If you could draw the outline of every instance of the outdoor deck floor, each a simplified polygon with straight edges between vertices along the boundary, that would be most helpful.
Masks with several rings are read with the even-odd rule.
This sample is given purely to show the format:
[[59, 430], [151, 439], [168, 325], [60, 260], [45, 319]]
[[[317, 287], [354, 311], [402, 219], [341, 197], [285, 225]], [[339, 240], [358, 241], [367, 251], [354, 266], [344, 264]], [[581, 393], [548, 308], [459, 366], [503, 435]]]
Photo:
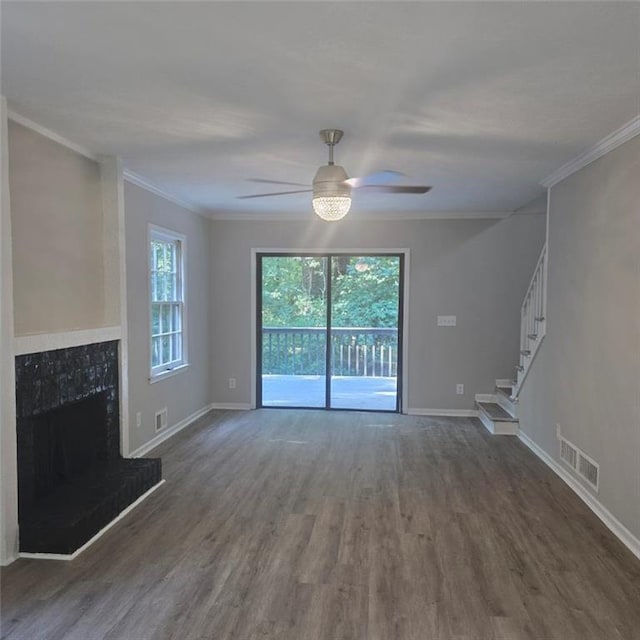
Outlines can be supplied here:
[[[331, 393], [331, 408], [390, 411], [396, 411], [396, 377], [391, 377], [337, 376], [332, 378]], [[311, 407], [316, 408], [325, 406], [325, 376], [301, 375], [263, 375], [262, 406], [279, 407]]]

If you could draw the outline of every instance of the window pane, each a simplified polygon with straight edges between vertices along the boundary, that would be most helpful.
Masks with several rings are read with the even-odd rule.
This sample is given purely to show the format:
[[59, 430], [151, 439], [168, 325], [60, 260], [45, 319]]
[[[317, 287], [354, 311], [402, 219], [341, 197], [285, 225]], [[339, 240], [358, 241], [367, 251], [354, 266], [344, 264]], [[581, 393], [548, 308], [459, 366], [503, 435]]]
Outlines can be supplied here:
[[176, 246], [175, 243], [166, 245], [166, 262], [165, 267], [166, 271], [171, 273], [174, 271], [175, 259], [175, 250]]
[[176, 299], [175, 296], [175, 275], [171, 274], [167, 274], [165, 277], [165, 285], [166, 299], [171, 301]]
[[160, 270], [164, 267], [162, 265], [163, 263], [163, 243], [158, 241], [154, 241], [154, 250], [155, 258], [156, 270]]
[[160, 305], [156, 304], [152, 304], [152, 335], [156, 335], [161, 332], [160, 327]]
[[173, 330], [171, 319], [171, 309], [169, 305], [162, 305], [161, 310], [161, 320], [162, 334]]
[[161, 360], [162, 363], [166, 363], [170, 362], [170, 336], [163, 336], [161, 339], [162, 343]]
[[152, 338], [152, 366], [154, 367], [160, 365], [161, 363], [160, 357], [161, 353], [161, 349], [160, 338]]
[[155, 277], [156, 289], [156, 300], [161, 301], [164, 299], [163, 294], [163, 281], [164, 277], [162, 273], [157, 273]]
[[172, 307], [172, 325], [174, 330], [178, 331], [182, 329], [181, 317], [181, 309], [179, 304], [173, 304]]
[[173, 334], [172, 339], [173, 356], [174, 360], [181, 360], [182, 356], [181, 350], [182, 344], [182, 338], [181, 334]]
[[157, 276], [155, 272], [151, 272], [150, 276], [151, 292], [151, 300], [156, 302], [157, 298]]

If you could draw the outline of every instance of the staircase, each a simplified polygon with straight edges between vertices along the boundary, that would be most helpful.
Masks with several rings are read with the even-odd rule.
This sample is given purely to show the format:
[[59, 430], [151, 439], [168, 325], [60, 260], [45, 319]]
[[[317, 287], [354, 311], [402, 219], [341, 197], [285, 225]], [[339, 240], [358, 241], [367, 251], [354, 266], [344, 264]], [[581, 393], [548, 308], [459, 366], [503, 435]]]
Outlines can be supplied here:
[[512, 395], [517, 382], [508, 380], [496, 380], [496, 386], [493, 394], [476, 394], [475, 398], [480, 420], [490, 433], [496, 435], [517, 435], [519, 426], [517, 412], [517, 399]]
[[517, 374], [516, 381], [513, 391], [513, 397], [517, 397], [531, 365], [546, 333], [546, 283], [547, 255], [546, 243], [543, 248], [527, 291], [521, 309], [520, 350], [519, 363], [516, 369]]
[[475, 398], [480, 420], [490, 433], [497, 435], [517, 435], [519, 426], [517, 408], [519, 392], [546, 333], [546, 288], [547, 254], [545, 243], [525, 295], [521, 308], [520, 350], [519, 363], [516, 367], [516, 380], [497, 380], [493, 394], [476, 394]]

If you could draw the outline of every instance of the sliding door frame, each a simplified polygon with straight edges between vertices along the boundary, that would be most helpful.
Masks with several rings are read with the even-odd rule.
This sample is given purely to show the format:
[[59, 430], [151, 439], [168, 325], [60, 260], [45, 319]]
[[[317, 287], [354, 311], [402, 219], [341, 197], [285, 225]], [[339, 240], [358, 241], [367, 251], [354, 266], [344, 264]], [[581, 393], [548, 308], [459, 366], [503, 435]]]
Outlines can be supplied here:
[[[261, 327], [261, 304], [258, 299], [261, 294], [262, 280], [261, 257], [306, 257], [329, 258], [340, 255], [359, 256], [398, 256], [399, 260], [398, 349], [398, 356], [396, 398], [396, 407], [395, 412], [406, 413], [408, 405], [408, 357], [409, 263], [410, 252], [408, 248], [328, 248], [323, 250], [290, 248], [251, 248], [251, 257], [251, 409], [261, 408], [262, 400], [260, 394], [262, 387], [258, 380], [258, 372], [261, 372], [262, 356], [258, 347], [262, 343], [257, 334]], [[327, 401], [330, 397], [331, 374], [330, 367], [331, 352], [326, 348], [326, 377], [325, 410], [332, 410], [327, 405]], [[329, 275], [327, 279], [327, 333], [329, 334], [331, 323], [330, 295], [331, 291], [331, 276], [329, 259]], [[360, 409], [335, 409], [347, 411]]]

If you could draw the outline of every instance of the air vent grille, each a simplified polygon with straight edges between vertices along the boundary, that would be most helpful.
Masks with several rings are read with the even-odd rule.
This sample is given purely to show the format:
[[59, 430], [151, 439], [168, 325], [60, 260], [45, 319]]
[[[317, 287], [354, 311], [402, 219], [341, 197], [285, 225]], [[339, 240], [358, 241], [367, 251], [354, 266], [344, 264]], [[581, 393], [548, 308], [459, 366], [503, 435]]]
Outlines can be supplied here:
[[573, 445], [563, 438], [560, 438], [560, 455], [561, 459], [569, 465], [572, 469], [577, 470], [578, 466], [578, 450]]
[[164, 408], [158, 412], [156, 412], [155, 417], [155, 431], [157, 432], [167, 427], [167, 408]]
[[581, 476], [597, 491], [599, 487], [599, 465], [594, 461], [580, 451], [579, 456], [578, 471]]
[[597, 491], [599, 490], [599, 465], [581, 450], [563, 437], [559, 435], [560, 449], [560, 458], [591, 486]]

